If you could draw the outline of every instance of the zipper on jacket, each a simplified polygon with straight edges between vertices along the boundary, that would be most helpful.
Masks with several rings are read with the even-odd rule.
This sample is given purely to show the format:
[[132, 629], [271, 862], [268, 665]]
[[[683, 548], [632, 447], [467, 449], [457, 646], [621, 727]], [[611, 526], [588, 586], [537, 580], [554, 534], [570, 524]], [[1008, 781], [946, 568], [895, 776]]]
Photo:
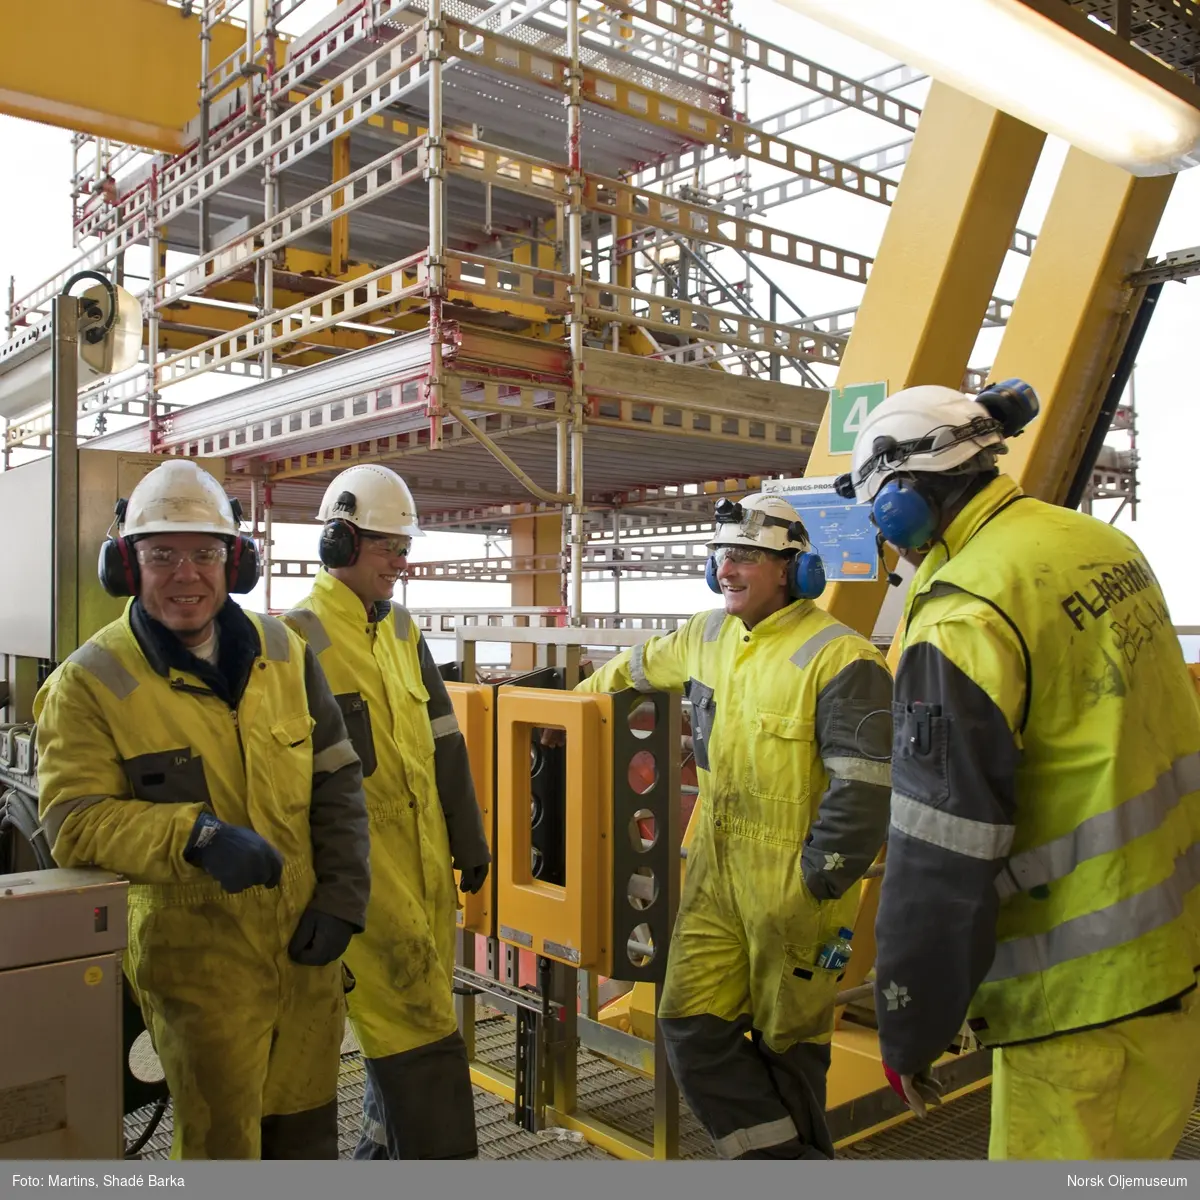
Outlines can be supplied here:
[[[170, 686], [173, 690], [189, 694], [216, 699], [220, 699], [211, 689], [187, 684], [183, 679], [173, 677], [170, 682]], [[238, 744], [239, 753], [243, 766], [243, 773], [246, 774], [246, 758], [237, 709], [230, 709], [231, 715], [234, 726]]]

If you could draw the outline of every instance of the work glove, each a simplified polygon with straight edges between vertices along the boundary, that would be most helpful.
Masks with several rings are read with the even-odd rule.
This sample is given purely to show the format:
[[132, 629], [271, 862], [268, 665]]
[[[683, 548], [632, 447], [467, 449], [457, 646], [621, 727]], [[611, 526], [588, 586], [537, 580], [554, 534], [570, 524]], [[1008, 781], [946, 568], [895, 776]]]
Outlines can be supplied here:
[[900, 1075], [884, 1064], [884, 1073], [892, 1089], [901, 1097], [912, 1112], [919, 1118], [926, 1118], [928, 1108], [940, 1106], [943, 1089], [943, 1085], [933, 1077], [928, 1069], [924, 1069], [913, 1075]]
[[460, 890], [465, 893], [474, 894], [481, 889], [489, 873], [489, 864], [485, 863], [460, 868], [456, 862], [455, 868], [461, 871]]
[[194, 825], [183, 855], [185, 861], [201, 869], [217, 880], [226, 892], [237, 893], [257, 885], [273, 889], [279, 885], [284, 860], [275, 848], [252, 829], [224, 823], [210, 813], [202, 812]]
[[318, 967], [326, 965], [338, 959], [344, 954], [355, 931], [354, 926], [340, 918], [309, 907], [302, 914], [288, 947], [289, 957], [298, 964]]

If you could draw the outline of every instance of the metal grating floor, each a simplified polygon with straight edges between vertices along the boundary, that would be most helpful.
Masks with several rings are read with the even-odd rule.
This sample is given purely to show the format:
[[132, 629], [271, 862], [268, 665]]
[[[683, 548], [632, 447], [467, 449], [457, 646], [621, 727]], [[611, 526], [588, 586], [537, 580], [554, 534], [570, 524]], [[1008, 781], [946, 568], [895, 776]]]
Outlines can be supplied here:
[[[886, 1160], [981, 1160], [987, 1157], [991, 1088], [984, 1087], [932, 1112], [926, 1121], [911, 1120], [837, 1151], [840, 1158]], [[578, 1109], [630, 1135], [651, 1142], [653, 1134], [653, 1082], [580, 1047], [578, 1058]], [[511, 1122], [511, 1104], [488, 1092], [475, 1088], [475, 1106], [481, 1160], [608, 1160], [613, 1156], [564, 1129], [531, 1134]], [[358, 1138], [365, 1073], [357, 1046], [348, 1030], [342, 1056], [339, 1085], [339, 1150], [342, 1158], [349, 1158]], [[512, 1072], [515, 1065], [515, 1024], [508, 1016], [481, 1012], [476, 1027], [477, 1058], [501, 1071]], [[683, 1159], [715, 1159], [710, 1139], [685, 1105], [680, 1111], [680, 1152]], [[1176, 1160], [1200, 1160], [1200, 1093], [1196, 1107], [1174, 1156]], [[169, 1155], [173, 1115], [169, 1106], [159, 1126], [139, 1157], [164, 1160]], [[126, 1140], [132, 1144], [144, 1128], [152, 1110], [145, 1108], [126, 1117]]]

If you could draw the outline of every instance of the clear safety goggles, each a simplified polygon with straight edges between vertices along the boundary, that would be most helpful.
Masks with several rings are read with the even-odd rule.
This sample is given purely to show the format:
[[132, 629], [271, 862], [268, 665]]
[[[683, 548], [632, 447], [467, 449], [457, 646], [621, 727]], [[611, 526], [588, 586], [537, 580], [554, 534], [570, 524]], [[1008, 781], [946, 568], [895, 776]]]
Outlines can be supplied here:
[[770, 552], [762, 548], [743, 545], [724, 545], [716, 548], [714, 552], [718, 567], [727, 561], [737, 564], [753, 565], [766, 561]]
[[193, 566], [201, 569], [226, 563], [229, 549], [223, 545], [202, 547], [187, 551], [164, 546], [148, 546], [140, 545], [136, 548], [137, 560], [142, 566], [162, 570], [176, 570], [186, 560], [191, 562]]
[[408, 535], [392, 535], [365, 533], [361, 535], [362, 542], [369, 544], [370, 549], [389, 558], [406, 557], [411, 549], [412, 537]]

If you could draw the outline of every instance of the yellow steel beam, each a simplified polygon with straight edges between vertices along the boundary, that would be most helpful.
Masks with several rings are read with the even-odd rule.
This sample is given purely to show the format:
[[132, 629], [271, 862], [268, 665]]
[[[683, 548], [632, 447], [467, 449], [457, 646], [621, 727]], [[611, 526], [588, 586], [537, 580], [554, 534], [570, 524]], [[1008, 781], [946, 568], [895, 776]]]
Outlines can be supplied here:
[[[197, 114], [200, 67], [199, 19], [159, 0], [107, 0], [100, 6], [81, 0], [46, 0], [42, 3], [14, 5], [0, 42], [0, 113], [168, 152], [184, 149], [183, 126]], [[213, 28], [209, 62], [219, 63], [245, 43], [245, 31], [227, 22]]]
[[1074, 149], [1068, 155], [990, 374], [993, 380], [1017, 376], [1033, 384], [1042, 403], [1041, 415], [1022, 436], [1014, 440], [1000, 466], [1030, 493], [1055, 504], [1064, 501], [1124, 341], [1138, 296], [1124, 283], [1127, 276], [1142, 266], [1174, 183], [1173, 175], [1140, 179]]
[[[561, 553], [563, 544], [562, 519], [559, 513], [520, 518], [511, 522], [511, 551], [513, 556], [556, 555]], [[514, 576], [510, 583], [511, 603], [513, 607], [542, 606], [560, 606], [563, 602], [561, 574], [537, 574], [525, 576]], [[534, 659], [536, 648], [532, 645], [513, 644], [511, 648], [511, 665], [514, 669], [529, 670], [536, 666]]]
[[[331, 225], [330, 273], [336, 277], [341, 276], [348, 266], [350, 243], [350, 223], [349, 214], [333, 218]], [[332, 181], [343, 179], [351, 172], [350, 134], [333, 139], [332, 148]], [[344, 191], [339, 189], [331, 198], [332, 207], [337, 208], [343, 203]]]
[[[924, 107], [904, 173], [838, 373], [838, 386], [885, 380], [891, 392], [920, 382], [960, 386], [1042, 147], [1045, 134], [936, 82]], [[870, 635], [887, 588], [886, 579], [875, 583], [834, 583], [818, 602], [844, 623]], [[849, 470], [849, 455], [829, 452], [829, 413], [825, 413], [806, 471], [809, 476], [833, 475]]]

